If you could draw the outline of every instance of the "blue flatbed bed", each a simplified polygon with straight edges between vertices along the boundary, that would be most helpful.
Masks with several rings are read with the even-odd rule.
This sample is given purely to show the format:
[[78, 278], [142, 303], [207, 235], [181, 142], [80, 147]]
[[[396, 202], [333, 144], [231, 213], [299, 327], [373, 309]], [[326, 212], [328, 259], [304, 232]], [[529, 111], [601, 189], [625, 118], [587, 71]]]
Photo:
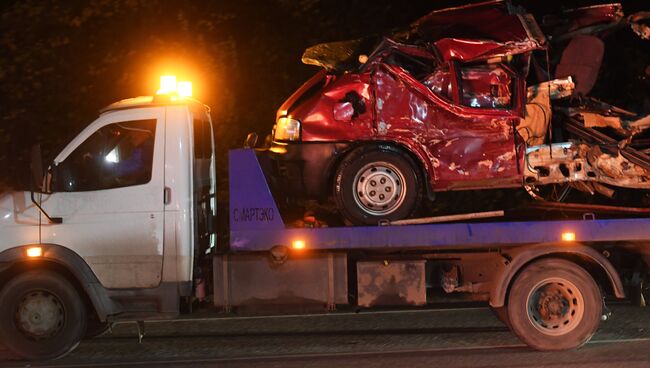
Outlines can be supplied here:
[[506, 246], [573, 241], [582, 243], [631, 242], [650, 240], [650, 218], [526, 221], [511, 221], [378, 226], [317, 228], [288, 228], [283, 221], [254, 150], [250, 149], [230, 150], [229, 162], [230, 181], [230, 250], [234, 252], [265, 251], [277, 245], [291, 246], [294, 241], [303, 241], [307, 248], [314, 250], [391, 249], [456, 249], [502, 247]]

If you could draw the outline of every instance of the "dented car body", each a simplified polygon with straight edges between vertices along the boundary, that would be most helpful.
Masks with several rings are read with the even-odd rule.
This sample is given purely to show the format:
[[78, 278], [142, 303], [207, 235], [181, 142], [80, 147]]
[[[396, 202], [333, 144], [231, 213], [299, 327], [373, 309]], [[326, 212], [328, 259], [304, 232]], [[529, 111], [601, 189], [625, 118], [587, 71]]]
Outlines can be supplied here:
[[[650, 188], [647, 169], [610, 150], [605, 153], [594, 148], [594, 142], [553, 142], [549, 135], [554, 110], [551, 101], [585, 95], [593, 86], [594, 70], [600, 67], [602, 50], [592, 34], [608, 30], [624, 21], [620, 4], [610, 4], [566, 12], [564, 20], [550, 19], [564, 33], [546, 38], [532, 16], [504, 1], [492, 1], [460, 7], [435, 11], [418, 20], [407, 29], [395, 32], [379, 40], [368, 39], [317, 45], [304, 52], [303, 62], [324, 68], [293, 94], [279, 109], [271, 151], [278, 166], [277, 176], [284, 186], [309, 198], [323, 198], [333, 194], [345, 217], [352, 222], [371, 224], [381, 219], [393, 220], [409, 216], [423, 195], [443, 191], [527, 186], [532, 194], [536, 185], [589, 181], [624, 187]], [[545, 77], [538, 85], [527, 86], [526, 81], [532, 65], [539, 66], [533, 59], [535, 50], [544, 53], [550, 41], [561, 40], [568, 34], [573, 35], [557, 70], [556, 79]], [[597, 57], [579, 65], [574, 61], [576, 50], [592, 44]], [[565, 108], [565, 118], [585, 120], [578, 110]], [[625, 122], [636, 120], [626, 115]]]

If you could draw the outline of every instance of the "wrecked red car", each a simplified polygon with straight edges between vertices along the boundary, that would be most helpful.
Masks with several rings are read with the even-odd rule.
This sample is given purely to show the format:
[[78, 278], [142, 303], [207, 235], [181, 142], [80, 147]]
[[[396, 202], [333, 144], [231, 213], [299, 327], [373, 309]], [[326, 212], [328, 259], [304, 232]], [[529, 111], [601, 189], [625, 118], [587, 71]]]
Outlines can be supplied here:
[[[286, 192], [312, 199], [333, 198], [345, 219], [354, 224], [375, 224], [383, 220], [394, 221], [412, 216], [425, 197], [434, 200], [435, 192], [493, 188], [525, 188], [534, 197], [543, 199], [543, 186], [561, 184], [581, 191], [610, 195], [614, 187], [650, 189], [650, 158], [631, 144], [636, 135], [650, 125], [650, 119], [585, 98], [594, 83], [603, 55], [602, 41], [596, 36], [615, 27], [630, 26], [643, 38], [647, 28], [639, 18], [625, 18], [618, 3], [566, 11], [562, 17], [546, 19], [552, 30], [562, 31], [547, 38], [531, 15], [505, 1], [491, 1], [483, 3], [435, 11], [418, 20], [408, 28], [383, 37], [321, 44], [305, 50], [303, 62], [324, 68], [295, 92], [278, 110], [270, 153], [275, 163], [274, 182]], [[567, 43], [557, 65], [547, 64], [549, 40]], [[565, 142], [551, 136], [551, 124], [561, 124]], [[606, 126], [619, 133], [615, 136], [607, 135], [593, 128]], [[537, 76], [537, 84], [526, 85], [533, 68]]]

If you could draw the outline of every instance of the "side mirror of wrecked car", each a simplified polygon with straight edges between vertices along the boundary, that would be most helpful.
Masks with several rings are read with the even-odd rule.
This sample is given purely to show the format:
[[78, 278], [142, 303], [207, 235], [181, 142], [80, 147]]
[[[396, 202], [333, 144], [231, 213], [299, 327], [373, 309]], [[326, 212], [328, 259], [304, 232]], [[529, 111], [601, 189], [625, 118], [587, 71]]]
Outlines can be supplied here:
[[339, 102], [334, 104], [333, 111], [333, 116], [336, 121], [347, 122], [351, 122], [355, 112], [353, 104], [350, 102]]
[[258, 135], [254, 132], [252, 132], [247, 135], [247, 136], [244, 143], [244, 148], [255, 148], [257, 144], [258, 139]]

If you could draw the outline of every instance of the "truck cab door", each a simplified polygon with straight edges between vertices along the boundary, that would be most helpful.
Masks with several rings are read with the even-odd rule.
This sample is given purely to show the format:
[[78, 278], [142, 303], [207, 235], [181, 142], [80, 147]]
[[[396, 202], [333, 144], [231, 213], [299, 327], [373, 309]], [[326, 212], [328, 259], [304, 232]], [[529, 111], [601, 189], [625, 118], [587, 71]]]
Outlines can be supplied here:
[[165, 107], [151, 107], [110, 112], [101, 116], [68, 145], [56, 159], [51, 171], [52, 177], [52, 194], [43, 196], [42, 205], [51, 216], [61, 217], [64, 223], [45, 225], [42, 233], [43, 241], [68, 247], [83, 257], [105, 288], [147, 288], [159, 285], [162, 277], [164, 210], [164, 163]]

